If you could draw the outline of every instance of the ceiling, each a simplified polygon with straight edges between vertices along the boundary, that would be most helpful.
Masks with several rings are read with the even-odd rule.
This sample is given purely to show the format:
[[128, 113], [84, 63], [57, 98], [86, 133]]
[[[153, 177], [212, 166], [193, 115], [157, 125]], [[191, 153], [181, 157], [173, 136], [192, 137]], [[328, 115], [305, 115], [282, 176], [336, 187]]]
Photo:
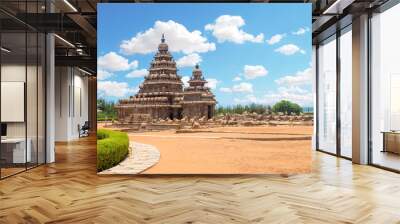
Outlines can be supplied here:
[[[153, 1], [147, 0], [140, 1], [134, 0], [47, 0], [0, 0], [0, 20], [2, 31], [8, 33], [5, 38], [9, 38], [15, 40], [16, 42], [20, 41], [17, 33], [22, 31], [29, 30], [43, 32], [53, 32], [59, 35], [55, 38], [56, 50], [56, 65], [63, 65], [78, 66], [91, 72], [96, 74], [97, 43], [97, 14], [96, 7], [98, 3], [145, 2], [181, 2], [178, 0], [157, 0]], [[233, 0], [229, 2], [256, 2], [260, 3], [264, 2], [273, 3], [312, 3], [313, 40], [315, 40], [341, 19], [349, 15], [355, 15], [360, 12], [376, 7], [388, 0], [265, 0], [235, 1]], [[188, 2], [228, 2], [221, 0], [208, 1], [196, 0], [192, 0]]]

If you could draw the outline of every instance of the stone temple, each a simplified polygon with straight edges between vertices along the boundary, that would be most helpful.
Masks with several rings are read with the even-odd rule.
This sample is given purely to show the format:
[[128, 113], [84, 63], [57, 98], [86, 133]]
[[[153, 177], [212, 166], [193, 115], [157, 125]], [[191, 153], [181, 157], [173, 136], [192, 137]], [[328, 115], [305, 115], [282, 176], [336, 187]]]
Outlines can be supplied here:
[[158, 51], [155, 55], [150, 65], [149, 72], [140, 86], [137, 94], [126, 99], [120, 99], [116, 107], [118, 114], [118, 118], [120, 122], [140, 122], [161, 119], [165, 120], [168, 119], [172, 120], [186, 118], [205, 118], [209, 119], [214, 116], [216, 100], [210, 89], [206, 86], [207, 82], [204, 78], [201, 69], [196, 64], [189, 82], [189, 86], [184, 89], [181, 77], [177, 74], [178, 69], [165, 41], [164, 35], [162, 35], [161, 42], [158, 47]]

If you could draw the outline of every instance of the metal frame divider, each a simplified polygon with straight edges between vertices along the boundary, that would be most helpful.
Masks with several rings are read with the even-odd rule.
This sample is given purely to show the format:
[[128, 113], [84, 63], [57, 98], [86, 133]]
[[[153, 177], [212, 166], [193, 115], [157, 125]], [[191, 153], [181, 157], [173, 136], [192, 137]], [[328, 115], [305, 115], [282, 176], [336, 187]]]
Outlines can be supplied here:
[[340, 53], [340, 44], [341, 30], [337, 27], [335, 40], [336, 38], [336, 152], [337, 156], [341, 157], [341, 110], [340, 106], [341, 102], [341, 91], [340, 87], [341, 77], [341, 67], [340, 60], [341, 62]]
[[[340, 94], [341, 69], [340, 46], [340, 38], [342, 34], [342, 30], [346, 29], [347, 26], [340, 28], [336, 23], [336, 31], [333, 35], [335, 35], [334, 41], [336, 41], [336, 100], [336, 153], [329, 152], [319, 148], [319, 96], [319, 56], [318, 52], [319, 44], [316, 47], [316, 88], [316, 119], [315, 123], [316, 127], [316, 151], [322, 152], [331, 155], [339, 157], [348, 160], [352, 161], [352, 158], [342, 155], [341, 150], [341, 130], [340, 103], [341, 103]], [[319, 43], [326, 40], [332, 37], [332, 35], [325, 39], [320, 41]]]

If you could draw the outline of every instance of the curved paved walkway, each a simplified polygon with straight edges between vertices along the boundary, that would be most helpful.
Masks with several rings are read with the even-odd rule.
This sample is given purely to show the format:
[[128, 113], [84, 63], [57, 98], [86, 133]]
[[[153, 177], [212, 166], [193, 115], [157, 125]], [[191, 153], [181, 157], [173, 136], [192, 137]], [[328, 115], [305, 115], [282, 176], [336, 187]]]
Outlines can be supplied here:
[[130, 142], [130, 151], [128, 157], [116, 166], [113, 167], [98, 173], [99, 174], [138, 174], [151, 167], [158, 163], [160, 158], [160, 153], [157, 148], [151, 145], [134, 142]]

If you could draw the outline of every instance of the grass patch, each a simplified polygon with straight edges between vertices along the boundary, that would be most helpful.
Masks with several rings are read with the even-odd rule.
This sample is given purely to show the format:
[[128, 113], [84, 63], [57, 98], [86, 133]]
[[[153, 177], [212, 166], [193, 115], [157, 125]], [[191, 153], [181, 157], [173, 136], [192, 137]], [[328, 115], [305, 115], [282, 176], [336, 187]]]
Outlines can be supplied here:
[[129, 139], [127, 134], [122, 132], [115, 131], [102, 129], [97, 130], [97, 168], [98, 172], [112, 167], [116, 165], [122, 161], [128, 155], [129, 147]]

